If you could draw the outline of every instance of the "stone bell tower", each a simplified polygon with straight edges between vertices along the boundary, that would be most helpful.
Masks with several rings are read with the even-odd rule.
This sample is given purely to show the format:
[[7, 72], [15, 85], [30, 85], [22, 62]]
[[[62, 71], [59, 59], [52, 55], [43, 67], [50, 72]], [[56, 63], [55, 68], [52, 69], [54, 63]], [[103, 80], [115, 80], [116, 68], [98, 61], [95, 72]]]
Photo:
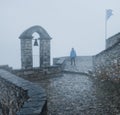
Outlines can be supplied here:
[[40, 26], [34, 26], [32, 27], [31, 27], [26, 30], [21, 34], [19, 38], [20, 38], [21, 44], [21, 63], [22, 69], [28, 69], [33, 68], [33, 57], [32, 44], [33, 36], [32, 36], [35, 32], [39, 34], [40, 38], [39, 39], [40, 44], [39, 42], [39, 50], [40, 54], [39, 58], [40, 62], [39, 66], [42, 67], [46, 67], [50, 66], [50, 48], [51, 50], [50, 44], [51, 38], [45, 30]]

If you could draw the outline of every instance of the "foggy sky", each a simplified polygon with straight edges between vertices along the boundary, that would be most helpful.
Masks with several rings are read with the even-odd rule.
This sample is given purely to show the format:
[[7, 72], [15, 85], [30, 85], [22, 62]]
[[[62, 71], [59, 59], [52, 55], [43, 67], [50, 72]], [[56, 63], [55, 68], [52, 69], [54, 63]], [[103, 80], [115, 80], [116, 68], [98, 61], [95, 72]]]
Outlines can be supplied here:
[[[20, 42], [19, 37], [21, 33], [30, 27], [35, 25], [39, 25], [43, 27], [53, 39], [51, 41], [51, 52], [52, 58], [57, 57], [68, 56], [70, 51], [71, 47], [74, 47], [76, 49], [77, 55], [94, 55], [98, 53], [104, 49], [105, 47], [105, 32], [104, 34], [105, 28], [105, 10], [108, 9], [112, 9], [114, 15], [109, 18], [108, 23], [108, 37], [109, 37], [120, 32], [120, 28], [119, 24], [120, 18], [120, 0], [0, 0], [0, 55], [1, 53], [0, 60], [0, 65], [3, 65], [8, 64], [14, 68], [20, 68], [21, 64], [20, 46]], [[36, 48], [34, 48], [34, 55], [38, 55], [38, 52]]]

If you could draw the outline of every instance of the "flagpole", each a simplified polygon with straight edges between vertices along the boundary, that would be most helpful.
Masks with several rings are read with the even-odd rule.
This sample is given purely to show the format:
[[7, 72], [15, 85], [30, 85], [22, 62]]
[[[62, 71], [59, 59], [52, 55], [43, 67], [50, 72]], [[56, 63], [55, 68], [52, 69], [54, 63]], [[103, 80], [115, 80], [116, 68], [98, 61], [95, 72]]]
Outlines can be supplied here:
[[113, 15], [112, 10], [113, 9], [108, 9], [106, 10], [105, 21], [105, 49], [106, 47], [107, 35], [107, 22], [109, 18]]
[[[107, 35], [107, 16], [105, 14], [105, 47], [106, 49], [106, 45]], [[106, 9], [106, 11], [107, 11], [107, 10]]]

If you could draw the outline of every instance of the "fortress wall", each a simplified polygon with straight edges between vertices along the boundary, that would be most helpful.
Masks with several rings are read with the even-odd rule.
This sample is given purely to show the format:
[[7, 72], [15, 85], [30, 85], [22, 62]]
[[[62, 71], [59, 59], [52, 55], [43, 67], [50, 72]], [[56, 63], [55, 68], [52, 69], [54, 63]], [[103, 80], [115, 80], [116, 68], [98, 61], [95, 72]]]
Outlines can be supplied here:
[[111, 47], [117, 43], [120, 42], [120, 33], [119, 33], [117, 34], [116, 34], [106, 40], [106, 49], [110, 48]]
[[120, 43], [118, 43], [120, 42], [116, 43], [110, 47], [105, 50], [94, 56], [93, 55], [93, 59], [94, 71], [96, 75], [102, 77], [104, 79], [114, 80], [118, 81], [119, 78], [120, 80]]

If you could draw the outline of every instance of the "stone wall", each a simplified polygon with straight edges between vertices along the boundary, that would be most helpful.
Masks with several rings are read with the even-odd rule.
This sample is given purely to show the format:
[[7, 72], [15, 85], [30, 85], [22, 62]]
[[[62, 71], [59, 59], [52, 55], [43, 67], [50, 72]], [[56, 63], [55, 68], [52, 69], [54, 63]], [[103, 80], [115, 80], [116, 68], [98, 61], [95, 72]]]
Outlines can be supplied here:
[[110, 47], [105, 50], [94, 56], [93, 55], [93, 59], [94, 71], [96, 75], [102, 77], [103, 79], [107, 79], [112, 80], [119, 81], [120, 77], [120, 42], [116, 43]]
[[51, 58], [50, 53], [51, 48], [50, 43], [50, 39], [48, 38], [44, 39], [46, 38], [40, 38], [40, 67], [49, 67], [50, 65], [50, 56]]
[[21, 39], [21, 65], [23, 69], [28, 68], [32, 68], [33, 67], [33, 63], [32, 50], [32, 37], [30, 40], [29, 36], [27, 39], [27, 37], [23, 39]]
[[47, 106], [46, 95], [44, 91], [41, 87], [34, 84], [28, 81], [18, 77], [5, 70], [0, 69], [0, 101], [2, 112], [0, 115], [47, 115]]
[[120, 33], [114, 35], [113, 36], [106, 40], [106, 49], [113, 46], [114, 45], [119, 42], [120, 42]]
[[62, 69], [61, 70], [61, 66], [55, 65], [54, 66], [39, 68], [26, 69], [14, 70], [12, 71], [14, 72], [11, 72], [20, 77], [24, 77], [22, 78], [27, 79], [31, 81], [38, 80], [46, 79], [51, 77], [55, 75], [56, 74], [57, 74], [61, 73]]

